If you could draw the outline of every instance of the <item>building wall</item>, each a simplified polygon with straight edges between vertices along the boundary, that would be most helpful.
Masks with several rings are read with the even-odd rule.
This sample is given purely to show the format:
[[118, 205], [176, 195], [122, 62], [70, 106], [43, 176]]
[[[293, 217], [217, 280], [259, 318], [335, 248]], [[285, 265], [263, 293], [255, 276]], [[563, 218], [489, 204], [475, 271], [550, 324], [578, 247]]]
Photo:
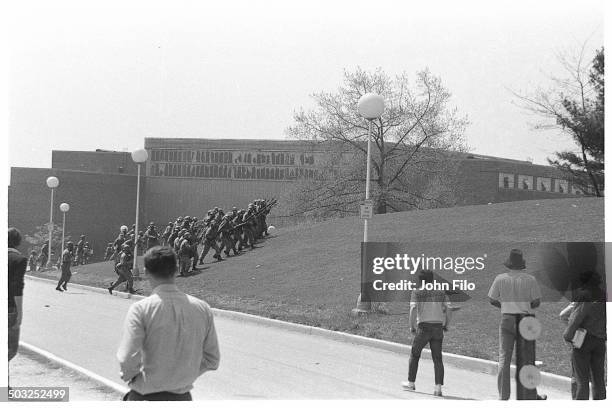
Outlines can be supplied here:
[[[12, 168], [8, 197], [8, 224], [17, 228], [25, 235], [32, 234], [36, 227], [49, 222], [50, 190], [46, 185], [47, 176], [57, 176], [61, 183], [54, 191], [54, 223], [62, 223], [62, 214], [58, 207], [63, 201], [71, 205], [66, 217], [66, 234], [71, 236], [73, 241], [77, 242], [81, 234], [85, 234], [94, 250], [94, 258], [102, 257], [107, 242], [114, 240], [121, 224], [132, 225], [135, 217], [135, 205], [136, 177], [129, 175], [113, 175], [52, 169]], [[27, 245], [24, 241], [23, 250], [27, 250]]]
[[129, 152], [93, 151], [52, 151], [52, 168], [56, 169], [82, 171], [109, 174], [137, 174], [137, 166], [133, 161]]
[[[571, 187], [571, 182], [567, 181], [561, 172], [550, 166], [535, 165], [525, 162], [497, 160], [465, 159], [460, 162], [457, 174], [457, 196], [459, 205], [470, 205], [525, 200], [572, 197], [576, 195], [570, 193], [568, 188], [564, 193], [557, 192], [561, 180]], [[536, 182], [539, 177], [551, 180], [551, 191], [538, 191], [539, 187]], [[519, 176], [531, 177], [533, 181], [530, 189], [524, 189], [519, 180]], [[508, 188], [500, 186], [500, 174], [513, 176]]]
[[[145, 186], [146, 194], [146, 222], [152, 221], [158, 224], [163, 224], [180, 216], [190, 215], [202, 218], [208, 210], [216, 206], [226, 210], [234, 206], [244, 209], [253, 199], [278, 197], [290, 187], [290, 183], [280, 181], [240, 180], [206, 180], [190, 178], [147, 177]], [[274, 222], [273, 212], [270, 221]]]

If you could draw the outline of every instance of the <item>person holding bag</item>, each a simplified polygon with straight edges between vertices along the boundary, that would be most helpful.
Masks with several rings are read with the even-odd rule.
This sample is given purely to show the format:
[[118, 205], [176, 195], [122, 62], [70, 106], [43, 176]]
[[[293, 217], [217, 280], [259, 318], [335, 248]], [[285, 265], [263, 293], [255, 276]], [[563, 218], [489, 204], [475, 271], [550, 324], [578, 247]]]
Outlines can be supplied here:
[[605, 371], [606, 353], [606, 304], [605, 293], [600, 289], [601, 279], [597, 273], [589, 272], [589, 279], [580, 278], [587, 281], [584, 289], [577, 298], [577, 302], [569, 318], [568, 326], [563, 335], [564, 339], [572, 344], [572, 367], [576, 382], [576, 389], [572, 399], [581, 400], [589, 400], [590, 382], [592, 383], [592, 396], [594, 400], [606, 399]]

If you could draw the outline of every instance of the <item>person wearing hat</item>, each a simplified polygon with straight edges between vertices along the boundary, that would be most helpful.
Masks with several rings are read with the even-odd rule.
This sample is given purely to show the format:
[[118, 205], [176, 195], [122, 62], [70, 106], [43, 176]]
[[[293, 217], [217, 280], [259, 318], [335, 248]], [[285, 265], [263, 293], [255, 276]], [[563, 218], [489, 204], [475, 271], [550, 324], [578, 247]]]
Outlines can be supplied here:
[[[503, 264], [507, 270], [496, 276], [489, 290], [488, 295], [491, 304], [501, 310], [501, 317], [499, 329], [499, 340], [498, 385], [499, 399], [508, 401], [511, 391], [511, 383], [510, 368], [514, 347], [517, 340], [516, 323], [518, 317], [534, 315], [534, 309], [539, 307], [542, 295], [536, 278], [532, 275], [525, 272], [526, 266], [522, 251], [518, 249], [512, 249], [508, 258]], [[546, 399], [546, 395], [538, 395], [538, 399]]]
[[115, 272], [120, 276], [108, 289], [109, 293], [112, 295], [114, 289], [122, 283], [127, 282], [127, 291], [130, 293], [136, 293], [133, 289], [133, 279], [131, 270], [133, 266], [132, 245], [127, 242], [122, 245], [122, 250], [119, 263], [115, 265]]
[[71, 277], [71, 272], [70, 268], [72, 264], [74, 256], [73, 253], [74, 248], [74, 244], [70, 241], [68, 241], [65, 248], [61, 258], [61, 276], [55, 289], [61, 292], [67, 291], [67, 285]]

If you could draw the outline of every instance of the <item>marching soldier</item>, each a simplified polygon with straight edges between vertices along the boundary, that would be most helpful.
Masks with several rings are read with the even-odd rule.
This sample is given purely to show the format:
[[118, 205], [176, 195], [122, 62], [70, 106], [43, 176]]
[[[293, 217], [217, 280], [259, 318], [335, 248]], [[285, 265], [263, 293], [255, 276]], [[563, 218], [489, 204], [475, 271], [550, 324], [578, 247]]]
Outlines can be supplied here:
[[106, 261], [110, 260], [112, 256], [114, 251], [113, 244], [112, 242], [107, 243], [106, 251], [105, 249], [104, 261]]
[[122, 250], [119, 262], [115, 266], [115, 271], [119, 276], [117, 280], [108, 288], [109, 293], [112, 295], [113, 290], [118, 286], [124, 282], [127, 282], [127, 291], [132, 294], [136, 292], [133, 289], [133, 279], [132, 274], [133, 260], [132, 249], [130, 244], [126, 242], [122, 246]]
[[173, 223], [171, 222], [169, 222], [164, 231], [162, 235], [162, 245], [164, 245], [164, 246], [168, 245], [170, 235], [172, 234], [173, 228]]
[[127, 227], [123, 226], [122, 226], [120, 230], [120, 232], [118, 236], [115, 240], [113, 244], [114, 252], [112, 258], [115, 264], [119, 262], [120, 255], [122, 250], [122, 246], [126, 239]]
[[83, 256], [85, 241], [86, 236], [85, 235], [81, 235], [79, 241], [77, 242], [76, 249], [75, 265], [82, 265], [83, 263]]
[[255, 248], [254, 243], [255, 243], [254, 230], [255, 225], [254, 221], [254, 217], [253, 204], [249, 204], [248, 208], [242, 217], [243, 230], [245, 237], [245, 243], [253, 249]]
[[147, 250], [154, 246], [157, 246], [159, 243], [159, 237], [158, 233], [155, 228], [155, 226], [153, 222], [151, 222], [146, 232], [145, 238], [146, 240], [146, 248]]
[[83, 264], [88, 264], [90, 259], [93, 254], [93, 250], [91, 247], [89, 242], [85, 242], [84, 246], [83, 247]]
[[37, 260], [36, 251], [32, 250], [29, 258], [28, 259], [28, 263], [30, 271], [36, 271], [37, 269]]
[[233, 224], [231, 219], [231, 215], [228, 214], [223, 216], [219, 225], [219, 234], [221, 242], [220, 251], [224, 251], [224, 252], [228, 258], [230, 255], [230, 250], [233, 250], [235, 256], [239, 254], [235, 246], [237, 244], [233, 241], [232, 236]]
[[215, 254], [213, 257], [219, 261], [223, 260], [220, 254], [219, 246], [218, 248], [216, 240], [218, 233], [218, 227], [216, 221], [212, 221], [207, 227], [205, 231], [203, 239], [204, 241], [204, 247], [202, 252], [199, 258], [199, 265], [203, 264], [203, 260], [211, 248], [215, 249]]
[[66, 243], [66, 247], [61, 257], [61, 276], [55, 289], [61, 292], [67, 291], [67, 285], [71, 277], [71, 272], [70, 268], [72, 264], [74, 256], [73, 249], [74, 251], [74, 244], [70, 241]]
[[49, 252], [49, 241], [45, 241], [41, 249], [41, 253], [38, 259], [38, 260], [40, 264], [40, 270], [44, 269], [48, 260]]
[[191, 235], [187, 230], [184, 234], [180, 242], [178, 253], [179, 257], [179, 272], [180, 276], [186, 276], [192, 263], [191, 259], [192, 255], [192, 246], [190, 241]]

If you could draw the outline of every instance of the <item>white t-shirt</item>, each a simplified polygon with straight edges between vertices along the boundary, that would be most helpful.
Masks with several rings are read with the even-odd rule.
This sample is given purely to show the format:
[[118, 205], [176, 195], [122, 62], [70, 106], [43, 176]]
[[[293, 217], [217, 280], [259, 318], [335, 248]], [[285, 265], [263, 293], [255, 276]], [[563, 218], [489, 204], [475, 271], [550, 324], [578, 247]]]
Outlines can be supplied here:
[[501, 304], [501, 312], [513, 314], [526, 313], [533, 313], [530, 303], [535, 300], [541, 298], [541, 294], [539, 286], [534, 276], [520, 271], [510, 271], [497, 275], [489, 291], [488, 296], [494, 300], [498, 300]]

